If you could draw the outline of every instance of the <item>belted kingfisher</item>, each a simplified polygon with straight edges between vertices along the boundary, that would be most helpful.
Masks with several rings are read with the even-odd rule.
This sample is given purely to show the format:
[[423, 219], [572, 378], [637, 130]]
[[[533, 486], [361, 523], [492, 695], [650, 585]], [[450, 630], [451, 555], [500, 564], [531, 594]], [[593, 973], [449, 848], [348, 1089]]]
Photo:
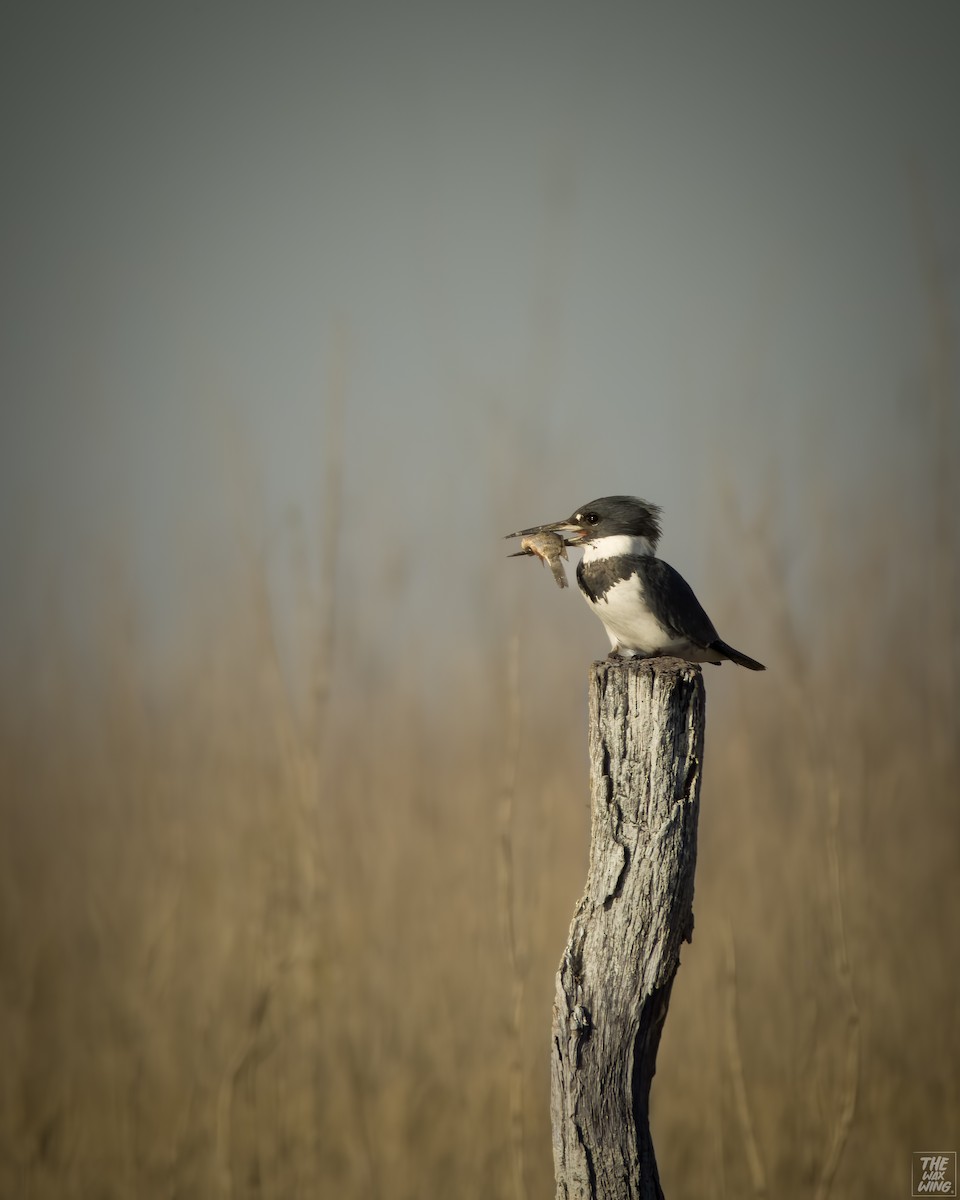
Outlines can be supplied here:
[[568, 519], [524, 530], [507, 537], [527, 537], [541, 533], [569, 534], [567, 545], [582, 545], [585, 552], [576, 572], [579, 588], [591, 609], [603, 623], [612, 646], [609, 658], [674, 656], [693, 662], [720, 663], [727, 659], [754, 671], [765, 670], [765, 666], [722, 641], [688, 583], [673, 567], [655, 556], [661, 532], [658, 506], [632, 496], [610, 496], [583, 505]]

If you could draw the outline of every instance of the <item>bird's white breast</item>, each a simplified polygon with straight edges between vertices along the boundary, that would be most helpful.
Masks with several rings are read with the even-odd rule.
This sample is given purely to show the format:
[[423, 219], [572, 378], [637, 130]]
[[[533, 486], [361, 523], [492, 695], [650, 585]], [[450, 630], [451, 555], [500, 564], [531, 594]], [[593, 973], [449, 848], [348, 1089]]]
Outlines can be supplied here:
[[615, 584], [597, 602], [588, 598], [588, 603], [605, 626], [612, 646], [634, 651], [642, 655], [649, 655], [670, 650], [676, 638], [664, 628], [651, 611], [647, 602], [640, 577], [634, 575]]

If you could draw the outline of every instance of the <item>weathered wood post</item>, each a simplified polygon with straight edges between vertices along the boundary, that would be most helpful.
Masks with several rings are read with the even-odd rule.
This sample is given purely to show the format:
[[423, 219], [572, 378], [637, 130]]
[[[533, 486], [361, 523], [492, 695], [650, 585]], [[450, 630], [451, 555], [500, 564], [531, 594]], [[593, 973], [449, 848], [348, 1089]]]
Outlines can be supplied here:
[[705, 701], [701, 667], [674, 658], [594, 662], [590, 675], [589, 714], [592, 814], [591, 848], [586, 890], [578, 905], [557, 976], [553, 1024], [551, 1111], [558, 1200], [663, 1200], [648, 1123], [649, 1095], [659, 1042], [683, 940], [691, 940]]

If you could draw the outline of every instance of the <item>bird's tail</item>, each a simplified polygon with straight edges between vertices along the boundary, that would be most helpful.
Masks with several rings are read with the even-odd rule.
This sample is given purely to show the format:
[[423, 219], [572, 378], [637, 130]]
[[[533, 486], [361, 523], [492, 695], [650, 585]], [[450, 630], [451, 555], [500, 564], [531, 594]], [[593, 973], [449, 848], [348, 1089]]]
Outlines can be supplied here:
[[754, 671], [762, 671], [766, 669], [765, 665], [738, 651], [718, 638], [710, 647], [725, 658], [736, 663], [741, 666]]

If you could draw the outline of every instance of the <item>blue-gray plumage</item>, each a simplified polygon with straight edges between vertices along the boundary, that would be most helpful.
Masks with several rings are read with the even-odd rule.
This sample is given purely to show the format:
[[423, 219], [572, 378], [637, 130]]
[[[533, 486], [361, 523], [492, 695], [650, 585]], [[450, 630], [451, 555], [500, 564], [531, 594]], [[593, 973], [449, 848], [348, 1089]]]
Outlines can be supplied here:
[[578, 585], [586, 601], [605, 626], [612, 647], [610, 657], [651, 657], [671, 655], [692, 661], [718, 663], [728, 659], [752, 670], [764, 670], [764, 665], [724, 643], [687, 582], [673, 567], [655, 556], [660, 536], [659, 507], [635, 497], [613, 496], [599, 499], [577, 510], [570, 519], [521, 531], [511, 537], [547, 532], [569, 533], [567, 545], [583, 545], [584, 555], [576, 570]]

